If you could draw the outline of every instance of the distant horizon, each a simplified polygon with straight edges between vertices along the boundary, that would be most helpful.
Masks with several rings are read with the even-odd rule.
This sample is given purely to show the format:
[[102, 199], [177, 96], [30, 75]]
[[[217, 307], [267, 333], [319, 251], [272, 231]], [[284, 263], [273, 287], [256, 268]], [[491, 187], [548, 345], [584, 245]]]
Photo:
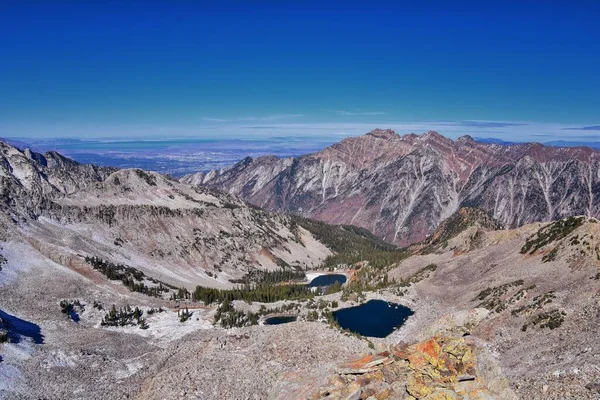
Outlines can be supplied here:
[[499, 139], [510, 142], [540, 142], [557, 141], [600, 142], [600, 125], [544, 123], [521, 121], [461, 120], [461, 121], [376, 122], [338, 123], [333, 122], [293, 124], [278, 123], [254, 125], [250, 124], [236, 125], [220, 124], [208, 126], [172, 127], [143, 126], [115, 127], [101, 133], [84, 127], [79, 131], [73, 128], [74, 133], [59, 135], [41, 134], [37, 131], [23, 132], [18, 135], [7, 133], [0, 136], [8, 139], [41, 141], [46, 140], [98, 141], [106, 140], [117, 141], [213, 140], [261, 140], [275, 137], [284, 136], [290, 139], [327, 139], [359, 136], [375, 129], [391, 129], [401, 135], [412, 133], [419, 134], [429, 131], [436, 131], [452, 140], [464, 135], [475, 137]]
[[[79, 162], [122, 168], [140, 168], [180, 176], [190, 173], [228, 167], [249, 156], [253, 158], [268, 155], [280, 157], [297, 157], [319, 151], [346, 138], [362, 136], [376, 128], [360, 132], [352, 131], [350, 135], [332, 131], [327, 134], [305, 135], [300, 134], [290, 135], [262, 135], [228, 138], [223, 136], [201, 137], [183, 137], [177, 138], [159, 137], [127, 138], [123, 137], [107, 138], [19, 138], [2, 137], [10, 144], [42, 153], [53, 150]], [[550, 146], [569, 147], [586, 146], [600, 151], [600, 139], [596, 136], [580, 136], [574, 135], [567, 141], [540, 134], [532, 140], [508, 140], [495, 136], [483, 136], [461, 130], [460, 134], [451, 137], [436, 129], [419, 130], [415, 132], [394, 130], [401, 136], [411, 133], [423, 134], [428, 131], [435, 131], [454, 140], [461, 136], [468, 135], [480, 143], [520, 144], [525, 143], [540, 143]], [[492, 128], [497, 130], [507, 127], [497, 123]], [[525, 129], [525, 124], [510, 126]], [[379, 129], [391, 129], [382, 125]], [[476, 129], [479, 125], [475, 124], [471, 129]]]

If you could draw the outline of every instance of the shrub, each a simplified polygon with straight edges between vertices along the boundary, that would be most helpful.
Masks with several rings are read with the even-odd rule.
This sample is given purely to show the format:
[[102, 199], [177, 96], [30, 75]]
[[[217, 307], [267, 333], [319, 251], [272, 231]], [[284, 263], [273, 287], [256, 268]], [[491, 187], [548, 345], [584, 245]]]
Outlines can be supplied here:
[[562, 239], [566, 237], [585, 222], [585, 217], [568, 217], [552, 223], [541, 228], [533, 235], [527, 239], [525, 244], [521, 248], [520, 253], [523, 254], [528, 253], [533, 254], [540, 248], [555, 241]]

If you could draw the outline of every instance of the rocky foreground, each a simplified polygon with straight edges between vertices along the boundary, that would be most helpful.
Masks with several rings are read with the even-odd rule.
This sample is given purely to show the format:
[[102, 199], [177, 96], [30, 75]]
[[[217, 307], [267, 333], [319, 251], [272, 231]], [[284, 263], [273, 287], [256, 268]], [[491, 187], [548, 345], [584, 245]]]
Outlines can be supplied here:
[[339, 399], [352, 400], [367, 399], [371, 400], [398, 399], [412, 400], [417, 399], [438, 400], [517, 399], [516, 395], [509, 387], [508, 383], [491, 357], [487, 354], [487, 350], [476, 344], [476, 340], [469, 337], [463, 338], [440, 336], [412, 345], [401, 343], [384, 352], [367, 356], [341, 365], [336, 370], [336, 374], [330, 377], [328, 386], [320, 389], [313, 399]]

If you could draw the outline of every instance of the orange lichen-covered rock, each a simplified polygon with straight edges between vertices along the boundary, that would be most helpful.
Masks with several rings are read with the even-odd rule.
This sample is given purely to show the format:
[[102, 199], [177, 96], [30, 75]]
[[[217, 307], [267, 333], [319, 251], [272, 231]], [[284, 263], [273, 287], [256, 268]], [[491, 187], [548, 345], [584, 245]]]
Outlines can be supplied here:
[[418, 399], [423, 398], [432, 393], [434, 393], [430, 383], [420, 375], [416, 374], [408, 376], [408, 381], [406, 385], [406, 390], [409, 394]]
[[439, 343], [440, 339], [435, 337], [423, 342], [415, 345], [415, 351], [422, 353], [425, 358], [433, 364], [432, 360], [437, 360], [440, 356], [442, 348]]
[[346, 399], [354, 397], [362, 399], [404, 399], [451, 400], [466, 398], [502, 398], [494, 396], [478, 375], [474, 352], [474, 345], [466, 342], [463, 338], [457, 337], [440, 336], [412, 345], [401, 343], [395, 346], [388, 352], [364, 356], [359, 359], [342, 365], [336, 370], [340, 379], [334, 382], [346, 382], [345, 387], [333, 386], [333, 390], [322, 391], [315, 398]]

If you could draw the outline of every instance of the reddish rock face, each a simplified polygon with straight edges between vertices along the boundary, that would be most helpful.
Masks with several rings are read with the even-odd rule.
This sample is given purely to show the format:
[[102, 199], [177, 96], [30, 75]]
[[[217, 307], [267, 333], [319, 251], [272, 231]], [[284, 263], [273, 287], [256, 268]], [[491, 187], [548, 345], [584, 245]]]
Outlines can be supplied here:
[[[329, 385], [319, 390], [313, 398], [346, 399], [353, 395], [360, 399], [373, 397], [379, 399], [394, 399], [401, 398], [424, 399], [494, 398], [515, 399], [515, 394], [503, 384], [504, 378], [500, 376], [493, 377], [480, 372], [475, 357], [475, 346], [461, 338], [441, 336], [436, 336], [425, 341], [412, 345], [400, 344], [394, 347], [391, 352], [368, 355], [343, 365], [336, 369], [337, 374], [329, 378]], [[488, 382], [488, 378], [493, 378], [494, 382]]]
[[295, 213], [337, 224], [352, 224], [366, 228], [386, 240], [402, 245], [418, 242], [433, 232], [440, 223], [460, 208], [465, 206], [482, 208], [506, 227], [515, 227], [531, 222], [552, 220], [571, 215], [600, 216], [600, 152], [587, 148], [560, 148], [534, 144], [503, 145], [478, 143], [467, 135], [453, 141], [433, 131], [420, 135], [410, 134], [401, 136], [390, 130], [377, 129], [363, 136], [345, 139], [319, 152], [297, 158], [281, 159], [270, 157], [244, 160], [227, 170], [185, 177], [183, 181], [198, 182], [230, 192], [271, 211]]

